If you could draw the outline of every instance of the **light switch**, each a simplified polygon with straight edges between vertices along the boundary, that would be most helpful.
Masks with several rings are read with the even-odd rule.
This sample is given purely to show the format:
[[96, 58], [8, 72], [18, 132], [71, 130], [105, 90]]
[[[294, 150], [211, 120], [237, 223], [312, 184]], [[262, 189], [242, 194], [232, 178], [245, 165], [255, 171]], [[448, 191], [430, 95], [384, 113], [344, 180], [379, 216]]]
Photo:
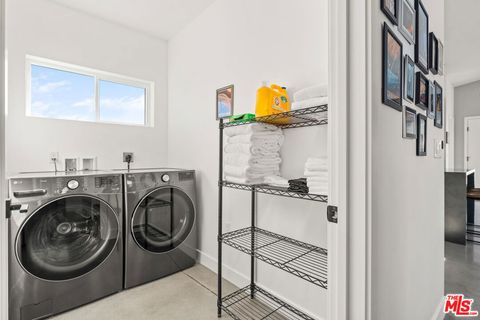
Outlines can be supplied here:
[[435, 139], [434, 142], [434, 158], [442, 158], [443, 150], [443, 141], [438, 139]]

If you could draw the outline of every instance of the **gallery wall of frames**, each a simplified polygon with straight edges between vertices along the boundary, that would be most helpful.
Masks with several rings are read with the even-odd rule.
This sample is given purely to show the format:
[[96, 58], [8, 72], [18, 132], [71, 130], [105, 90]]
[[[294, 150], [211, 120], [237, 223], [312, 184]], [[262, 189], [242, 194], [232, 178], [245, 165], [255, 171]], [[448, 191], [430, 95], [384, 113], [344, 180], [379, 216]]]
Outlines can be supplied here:
[[[416, 156], [427, 156], [427, 121], [433, 121], [434, 128], [443, 129], [444, 97], [442, 88], [438, 82], [431, 79], [436, 75], [443, 75], [443, 45], [433, 32], [429, 32], [429, 15], [421, 0], [381, 0], [381, 8], [391, 25], [385, 21], [383, 25], [383, 55], [382, 103], [402, 113], [403, 139], [416, 139]], [[404, 50], [408, 46], [414, 46], [414, 58], [403, 52], [412, 50]]]

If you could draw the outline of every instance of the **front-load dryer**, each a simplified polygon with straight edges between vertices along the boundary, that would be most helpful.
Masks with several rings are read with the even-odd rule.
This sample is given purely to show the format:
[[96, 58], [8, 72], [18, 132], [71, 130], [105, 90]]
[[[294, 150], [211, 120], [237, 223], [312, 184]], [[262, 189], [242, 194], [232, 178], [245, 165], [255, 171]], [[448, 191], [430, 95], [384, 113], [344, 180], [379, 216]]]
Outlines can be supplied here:
[[14, 320], [42, 319], [87, 303], [122, 290], [123, 280], [123, 246], [122, 221], [123, 215], [122, 174], [93, 172], [89, 174], [46, 173], [31, 175], [23, 175], [9, 179], [9, 191], [13, 209], [9, 222], [9, 319]]
[[157, 170], [134, 170], [124, 174], [126, 215], [125, 224], [125, 275], [124, 284], [125, 288], [130, 288], [177, 272], [195, 265], [197, 258], [196, 200], [195, 187], [195, 171], [172, 169], [159, 169]]

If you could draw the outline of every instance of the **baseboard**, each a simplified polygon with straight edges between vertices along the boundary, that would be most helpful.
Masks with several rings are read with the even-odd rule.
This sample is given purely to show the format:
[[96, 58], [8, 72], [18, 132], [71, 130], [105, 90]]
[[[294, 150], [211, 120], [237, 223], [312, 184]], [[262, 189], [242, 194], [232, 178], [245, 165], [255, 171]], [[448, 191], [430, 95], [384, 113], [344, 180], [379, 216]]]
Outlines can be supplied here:
[[[237, 270], [227, 265], [223, 264], [222, 269], [222, 277], [226, 280], [232, 283], [236, 286], [240, 288], [244, 287], [250, 283], [250, 278]], [[199, 256], [199, 263], [206, 267], [216, 274], [217, 274], [218, 263], [217, 259], [197, 249]], [[295, 303], [267, 287], [262, 285], [260, 281], [259, 286], [261, 287], [280, 299], [310, 316], [315, 319], [324, 320], [323, 318], [319, 317], [308, 310], [299, 306]]]
[[[250, 281], [249, 277], [228, 266], [223, 263], [222, 270], [222, 274], [223, 278], [232, 283], [236, 286], [240, 288], [245, 287]], [[199, 257], [199, 263], [206, 267], [216, 274], [218, 269], [218, 264], [217, 259], [199, 250], [198, 249]]]
[[446, 296], [442, 296], [442, 297], [431, 319], [434, 320], [443, 320], [445, 315], [444, 316], [443, 309], [445, 301]]

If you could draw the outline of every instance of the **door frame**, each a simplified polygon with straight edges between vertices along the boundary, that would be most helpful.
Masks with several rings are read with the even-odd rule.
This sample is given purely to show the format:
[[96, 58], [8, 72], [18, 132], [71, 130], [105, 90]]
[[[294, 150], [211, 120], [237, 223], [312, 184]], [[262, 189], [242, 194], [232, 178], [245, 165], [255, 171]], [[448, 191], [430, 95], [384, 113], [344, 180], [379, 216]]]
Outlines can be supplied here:
[[467, 129], [469, 120], [479, 120], [480, 118], [480, 116], [468, 116], [464, 118], [464, 155], [463, 159], [464, 163], [464, 170], [467, 170], [468, 168], [467, 160], [468, 150], [468, 131]]
[[328, 223], [328, 252], [329, 258], [328, 277], [327, 320], [369, 319], [369, 297], [370, 291], [368, 265], [368, 212], [370, 189], [368, 176], [370, 166], [368, 153], [370, 138], [368, 118], [371, 82], [369, 50], [370, 32], [369, 16], [371, 5], [369, 0], [329, 0], [329, 106], [328, 142], [329, 166], [330, 170], [329, 205], [338, 206], [338, 223]]
[[5, 172], [6, 168], [5, 161], [5, 135], [6, 131], [5, 129], [6, 99], [5, 90], [6, 86], [5, 81], [6, 77], [5, 58], [5, 31], [6, 25], [5, 4], [5, 0], [0, 0], [0, 319], [4, 320], [8, 319], [8, 232], [7, 221], [5, 217], [6, 185]]

